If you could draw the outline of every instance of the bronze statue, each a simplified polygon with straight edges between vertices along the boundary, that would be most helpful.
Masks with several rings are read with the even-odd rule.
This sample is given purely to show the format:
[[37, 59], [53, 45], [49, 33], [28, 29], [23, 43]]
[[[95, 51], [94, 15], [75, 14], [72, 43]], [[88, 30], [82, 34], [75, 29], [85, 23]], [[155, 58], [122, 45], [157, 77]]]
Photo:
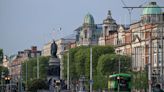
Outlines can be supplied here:
[[56, 56], [57, 50], [57, 45], [53, 39], [53, 43], [51, 45], [51, 56], [57, 58], [57, 54]]

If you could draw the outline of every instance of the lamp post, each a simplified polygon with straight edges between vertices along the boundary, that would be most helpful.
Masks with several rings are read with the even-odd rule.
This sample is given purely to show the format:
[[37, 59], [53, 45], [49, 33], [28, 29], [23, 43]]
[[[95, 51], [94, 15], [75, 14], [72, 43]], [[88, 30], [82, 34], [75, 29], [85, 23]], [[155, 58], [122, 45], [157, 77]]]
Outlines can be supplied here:
[[1, 75], [1, 86], [2, 84], [1, 92], [3, 92], [3, 82], [4, 76], [4, 72], [2, 70]]
[[68, 49], [67, 58], [67, 90], [69, 90], [69, 51]]
[[27, 60], [26, 63], [26, 92], [28, 89], [27, 81], [28, 77], [28, 71]]
[[90, 47], [90, 92], [92, 92], [92, 86], [93, 82], [92, 75], [92, 47]]
[[161, 49], [161, 67], [160, 71], [161, 83], [162, 89], [164, 85], [163, 82], [164, 82], [163, 77], [164, 77], [163, 72], [164, 63], [162, 62], [164, 62], [163, 59], [163, 27], [161, 25], [162, 29], [161, 27], [161, 33], [160, 37], [161, 45], [160, 43], [161, 47], [160, 45]]
[[37, 54], [36, 58], [37, 56], [37, 79], [39, 79], [39, 55]]
[[[120, 76], [116, 79], [118, 79], [118, 92], [120, 92]], [[119, 67], [119, 75], [120, 73], [120, 55], [119, 58], [119, 63], [118, 61]]]
[[[10, 92], [12, 92], [11, 89], [11, 68], [9, 68], [9, 72], [10, 78]], [[11, 63], [11, 58], [9, 56], [9, 63]]]

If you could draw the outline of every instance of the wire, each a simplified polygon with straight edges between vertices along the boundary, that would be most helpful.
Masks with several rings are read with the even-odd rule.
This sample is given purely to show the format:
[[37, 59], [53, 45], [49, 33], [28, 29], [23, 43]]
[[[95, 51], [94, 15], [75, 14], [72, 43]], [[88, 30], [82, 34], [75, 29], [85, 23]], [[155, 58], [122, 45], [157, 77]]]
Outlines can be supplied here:
[[[121, 0], [121, 1], [124, 6], [124, 7], [128, 7], [127, 6], [123, 0]], [[129, 10], [131, 9], [127, 8], [128, 11], [131, 11]]]
[[138, 6], [141, 7], [145, 5], [148, 1], [149, 0], [146, 0], [141, 4]]
[[122, 3], [126, 8], [127, 6], [123, 0], [121, 0]]

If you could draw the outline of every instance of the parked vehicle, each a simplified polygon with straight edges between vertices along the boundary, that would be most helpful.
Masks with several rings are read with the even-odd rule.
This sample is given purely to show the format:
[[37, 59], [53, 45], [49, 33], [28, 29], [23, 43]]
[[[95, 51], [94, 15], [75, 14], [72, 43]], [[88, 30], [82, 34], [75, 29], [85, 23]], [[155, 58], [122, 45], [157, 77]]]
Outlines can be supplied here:
[[131, 75], [129, 74], [114, 74], [109, 76], [108, 84], [108, 88], [110, 91], [111, 92], [119, 92], [117, 91], [122, 92], [131, 92]]

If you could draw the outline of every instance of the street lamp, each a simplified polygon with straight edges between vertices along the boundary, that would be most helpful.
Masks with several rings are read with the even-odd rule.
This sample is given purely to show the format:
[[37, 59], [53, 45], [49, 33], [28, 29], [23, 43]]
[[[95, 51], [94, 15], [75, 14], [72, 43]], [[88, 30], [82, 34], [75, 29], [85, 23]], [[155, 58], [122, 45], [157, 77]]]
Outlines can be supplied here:
[[3, 92], [3, 82], [4, 76], [4, 72], [2, 70], [1, 75], [1, 81], [2, 87], [1, 92]]
[[[120, 76], [117, 77], [118, 83], [118, 92], [120, 92]], [[120, 54], [119, 56], [119, 75], [120, 73]]]
[[90, 50], [90, 92], [92, 92], [93, 79], [92, 76], [92, 45], [91, 47], [92, 43], [92, 38], [89, 38], [90, 42], [89, 44]]
[[67, 90], [69, 90], [69, 51], [68, 49], [67, 58]]

